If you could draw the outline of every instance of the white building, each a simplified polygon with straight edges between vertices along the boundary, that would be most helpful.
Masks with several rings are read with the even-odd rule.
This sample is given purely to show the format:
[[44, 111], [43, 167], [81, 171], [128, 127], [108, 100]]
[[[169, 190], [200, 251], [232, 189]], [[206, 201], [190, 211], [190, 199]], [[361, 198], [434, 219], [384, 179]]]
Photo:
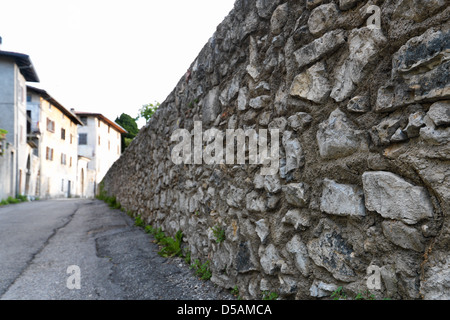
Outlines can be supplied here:
[[8, 131], [3, 140], [0, 136], [0, 200], [10, 196], [14, 197], [28, 193], [33, 186], [30, 179], [32, 172], [32, 164], [36, 162], [36, 158], [32, 151], [33, 147], [32, 142], [27, 140], [27, 121], [26, 98], [26, 82], [39, 82], [39, 79], [28, 55], [0, 50], [0, 128]]
[[27, 90], [28, 134], [29, 140], [33, 141], [35, 147], [34, 154], [40, 158], [38, 173], [36, 179], [36, 185], [35, 194], [41, 198], [52, 198], [82, 196], [86, 193], [84, 184], [85, 173], [83, 169], [79, 170], [78, 143], [78, 126], [83, 124], [72, 112], [68, 110], [52, 97], [44, 90], [29, 86], [28, 85]]
[[121, 156], [121, 135], [128, 132], [119, 125], [99, 113], [80, 112], [74, 111], [84, 125], [78, 127], [78, 153], [79, 155], [90, 159], [87, 168], [94, 171], [94, 179], [95, 181], [94, 188], [88, 191], [88, 196], [92, 196], [96, 194], [98, 185], [114, 162]]

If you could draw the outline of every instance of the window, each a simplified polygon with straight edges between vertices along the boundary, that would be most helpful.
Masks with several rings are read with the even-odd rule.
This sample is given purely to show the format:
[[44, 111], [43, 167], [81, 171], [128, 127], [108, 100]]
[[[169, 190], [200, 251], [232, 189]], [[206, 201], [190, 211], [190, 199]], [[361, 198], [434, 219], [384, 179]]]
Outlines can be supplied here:
[[32, 95], [31, 94], [27, 94], [27, 102], [32, 102]]
[[66, 165], [66, 155], [62, 153], [61, 156], [61, 163], [62, 165]]
[[101, 143], [101, 138], [102, 137], [98, 136], [98, 143], [99, 147]]
[[48, 147], [46, 147], [46, 160], [53, 161], [53, 149]]
[[61, 190], [63, 193], [64, 189], [64, 179], [62, 179]]
[[62, 128], [61, 131], [61, 139], [64, 140], [65, 140], [66, 130]]
[[98, 120], [98, 125], [99, 129], [101, 125], [101, 120], [99, 118]]
[[110, 141], [108, 141], [108, 150], [110, 150]]
[[110, 128], [111, 128], [108, 124], [108, 135], [110, 132]]
[[85, 133], [80, 133], [79, 136], [79, 145], [87, 145], [87, 134]]
[[47, 120], [47, 131], [54, 133], [55, 131], [55, 122], [51, 120], [48, 117]]
[[80, 116], [80, 118], [81, 122], [85, 125], [88, 125], [88, 117], [86, 116]]
[[117, 154], [120, 155], [120, 148], [121, 147], [117, 146]]
[[72, 157], [70, 157], [69, 166], [70, 167], [72, 167]]
[[74, 135], [70, 134], [70, 144], [73, 144], [73, 136]]

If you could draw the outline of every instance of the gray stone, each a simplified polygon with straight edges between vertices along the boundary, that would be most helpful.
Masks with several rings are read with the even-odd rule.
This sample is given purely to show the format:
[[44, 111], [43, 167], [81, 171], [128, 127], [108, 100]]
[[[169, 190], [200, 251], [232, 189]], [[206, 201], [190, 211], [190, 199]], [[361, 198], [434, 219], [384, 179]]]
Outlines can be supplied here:
[[249, 106], [255, 109], [261, 109], [267, 106], [271, 101], [271, 97], [267, 95], [263, 95], [255, 98], [251, 99], [250, 98]]
[[407, 127], [403, 131], [407, 134], [408, 138], [411, 138], [419, 136], [419, 134], [421, 127], [425, 126], [424, 120], [425, 113], [422, 111], [417, 111], [409, 116], [408, 123]]
[[215, 121], [218, 115], [220, 114], [221, 108], [219, 101], [219, 87], [216, 87], [211, 90], [208, 93], [205, 98], [203, 102], [202, 113], [202, 120], [205, 124], [209, 124]]
[[298, 112], [288, 118], [288, 123], [291, 128], [295, 131], [301, 133], [309, 126], [313, 119], [312, 118], [310, 114], [303, 112]]
[[350, 282], [355, 280], [356, 274], [350, 266], [353, 259], [354, 254], [352, 249], [347, 242], [337, 231], [333, 229], [324, 230], [319, 238], [312, 239], [307, 243], [307, 247], [309, 255], [316, 265], [326, 269], [338, 280]]
[[287, 124], [287, 122], [286, 118], [282, 117], [279, 117], [274, 119], [270, 122], [268, 126], [268, 129], [277, 129], [281, 132], [279, 133], [283, 133]]
[[306, 8], [308, 9], [312, 9], [317, 6], [323, 2], [323, 0], [306, 0]]
[[404, 141], [408, 139], [408, 136], [404, 133], [402, 129], [398, 128], [395, 133], [394, 133], [390, 139], [390, 141], [395, 142], [399, 142]]
[[399, 221], [382, 221], [382, 227], [383, 233], [389, 241], [405, 249], [413, 250], [419, 252], [423, 252], [425, 248], [424, 239], [420, 232], [416, 228], [406, 226], [406, 225]]
[[303, 150], [301, 145], [298, 139], [293, 137], [292, 131], [284, 131], [283, 134], [282, 143], [285, 150], [286, 160], [286, 164], [285, 169], [286, 174], [292, 171], [304, 166], [305, 162], [305, 158]]
[[380, 87], [377, 92], [377, 98], [375, 107], [375, 111], [378, 112], [390, 112], [394, 110], [398, 107], [394, 103], [394, 99], [395, 97], [394, 92], [395, 88], [393, 86], [389, 85], [385, 85]]
[[262, 212], [266, 210], [265, 199], [261, 196], [260, 196], [258, 192], [254, 191], [253, 191], [246, 195], [246, 206], [247, 210], [255, 212]]
[[265, 219], [261, 219], [256, 222], [256, 226], [255, 230], [260, 239], [262, 244], [264, 244], [266, 243], [270, 232], [269, 233], [269, 228], [267, 224]]
[[231, 185], [227, 194], [226, 199], [227, 204], [232, 207], [239, 208], [240, 208], [242, 204], [245, 197], [245, 192], [244, 190]]
[[307, 276], [309, 272], [309, 264], [310, 264], [306, 245], [304, 244], [299, 235], [295, 235], [286, 245], [286, 250], [294, 255], [294, 263], [297, 268], [302, 274], [303, 276]]
[[278, 175], [266, 175], [264, 179], [264, 187], [267, 192], [272, 193], [277, 193], [281, 191], [281, 184], [280, 179]]
[[258, 81], [260, 77], [260, 71], [253, 65], [249, 64], [246, 68], [247, 73], [254, 79], [252, 80]]
[[270, 26], [272, 34], [276, 35], [280, 34], [287, 21], [288, 17], [289, 11], [288, 3], [284, 3], [276, 8], [272, 15], [271, 20], [271, 24]]
[[411, 20], [417, 23], [422, 21], [429, 16], [431, 12], [435, 11], [441, 7], [449, 4], [446, 0], [429, 0], [425, 1], [407, 0], [396, 1], [393, 5], [393, 12], [392, 19], [400, 19]]
[[446, 100], [448, 101], [440, 101], [433, 104], [431, 106], [428, 112], [427, 111], [427, 116], [431, 119], [436, 126], [446, 126], [450, 125], [450, 100]]
[[278, 5], [280, 1], [281, 0], [258, 0], [256, 1], [256, 5], [257, 11], [259, 16], [263, 18], [270, 18], [273, 12]]
[[310, 64], [317, 61], [322, 58], [331, 54], [346, 42], [345, 37], [345, 31], [340, 29], [337, 30], [329, 31], [320, 38], [317, 39], [305, 46], [294, 52], [294, 55], [298, 64], [299, 68]]
[[371, 211], [375, 211], [385, 218], [400, 220], [408, 224], [414, 224], [423, 219], [429, 218], [433, 217], [433, 207], [429, 196], [423, 187], [415, 186], [406, 181], [402, 178], [390, 172], [380, 171], [365, 172], [362, 177], [366, 208]]
[[364, 27], [359, 29], [353, 29], [350, 33], [348, 42], [349, 44], [349, 56], [339, 68], [336, 77], [336, 81], [330, 96], [339, 103], [349, 97], [355, 88], [360, 82], [364, 74], [363, 71], [366, 65], [378, 56], [377, 55], [381, 47], [387, 42], [381, 30], [377, 28]]
[[364, 113], [370, 110], [369, 100], [368, 96], [356, 96], [351, 99], [347, 105], [347, 110], [358, 113]]
[[370, 132], [373, 141], [375, 145], [386, 145], [390, 143], [393, 136], [400, 127], [401, 125], [401, 119], [397, 117], [389, 117], [384, 119], [377, 125], [373, 127]]
[[361, 140], [354, 129], [352, 127], [349, 120], [341, 110], [337, 109], [331, 113], [329, 119], [320, 124], [316, 135], [319, 148], [320, 156], [325, 159], [334, 159], [351, 155], [359, 149], [361, 144]]
[[337, 6], [333, 3], [324, 4], [319, 6], [312, 10], [309, 17], [308, 22], [309, 31], [315, 36], [320, 36], [331, 29], [335, 25], [335, 21], [338, 15], [338, 11]]
[[305, 213], [304, 213], [298, 209], [293, 209], [288, 211], [281, 221], [282, 223], [289, 224], [293, 225], [296, 230], [303, 230], [311, 226], [311, 224], [310, 217]]
[[425, 280], [421, 282], [420, 292], [423, 294], [425, 300], [450, 300], [450, 257], [447, 252], [440, 254], [440, 259], [436, 259], [432, 265], [425, 268]]
[[313, 283], [310, 288], [310, 296], [318, 298], [326, 297], [330, 297], [334, 291], [335, 292], [338, 288], [339, 287], [335, 284], [329, 284], [321, 281], [315, 280], [314, 279]]
[[380, 268], [380, 272], [382, 279], [382, 281], [386, 289], [386, 297], [393, 297], [396, 295], [397, 291], [397, 284], [398, 280], [395, 272], [395, 268], [391, 266], [384, 266]]
[[284, 191], [286, 201], [290, 204], [295, 205], [293, 206], [303, 207], [307, 206], [308, 200], [307, 192], [307, 188], [305, 184], [303, 183], [290, 183], [292, 184], [283, 185], [282, 187], [283, 193]]
[[342, 10], [348, 10], [355, 6], [357, 2], [361, 1], [359, 0], [339, 0], [339, 9]]
[[248, 96], [248, 89], [245, 87], [244, 87], [239, 90], [238, 98], [238, 102], [237, 107], [238, 105], [238, 110], [242, 111], [246, 110], [247, 106]]
[[281, 258], [276, 247], [272, 244], [271, 244], [266, 247], [262, 246], [260, 246], [258, 253], [260, 257], [260, 261], [261, 267], [262, 267], [264, 272], [269, 275], [272, 275], [276, 273], [276, 271], [280, 270], [282, 265], [285, 262]]
[[450, 127], [442, 128], [436, 128], [430, 127], [426, 126], [428, 127], [421, 128], [419, 133], [421, 138], [430, 144], [435, 145], [442, 145], [447, 144], [450, 140]]
[[242, 273], [246, 273], [248, 272], [257, 270], [257, 266], [258, 264], [251, 249], [251, 245], [249, 241], [245, 241], [247, 242], [240, 242], [238, 250], [236, 257], [236, 268], [237, 272]]
[[325, 212], [330, 214], [348, 216], [365, 216], [365, 211], [363, 195], [363, 190], [354, 185], [339, 184], [332, 180], [325, 179], [323, 183], [323, 188], [320, 206], [320, 209]]
[[295, 77], [290, 90], [290, 95], [302, 98], [318, 103], [323, 103], [328, 97], [331, 91], [331, 87], [329, 82], [327, 78], [327, 74], [324, 62], [319, 62], [308, 69], [304, 72], [300, 74]]

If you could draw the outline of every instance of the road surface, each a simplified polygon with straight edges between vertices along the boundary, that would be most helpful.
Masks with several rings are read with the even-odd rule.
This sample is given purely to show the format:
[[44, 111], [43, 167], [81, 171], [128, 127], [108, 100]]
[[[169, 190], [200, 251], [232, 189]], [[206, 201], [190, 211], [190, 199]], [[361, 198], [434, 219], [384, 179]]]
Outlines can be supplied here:
[[182, 299], [186, 300], [231, 299], [230, 294], [214, 287], [210, 281], [205, 282], [197, 279], [187, 265], [179, 258], [162, 258], [157, 254], [158, 248], [152, 241], [152, 237], [134, 225], [134, 221], [120, 210], [112, 210], [104, 203], [98, 200], [72, 199], [53, 200], [30, 202], [0, 207], [0, 299], [5, 300], [167, 300]]

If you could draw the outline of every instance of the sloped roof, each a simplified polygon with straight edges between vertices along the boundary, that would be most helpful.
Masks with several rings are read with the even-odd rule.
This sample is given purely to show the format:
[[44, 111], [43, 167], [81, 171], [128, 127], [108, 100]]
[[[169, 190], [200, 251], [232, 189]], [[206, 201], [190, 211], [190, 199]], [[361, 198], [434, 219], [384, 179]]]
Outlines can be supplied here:
[[26, 81], [31, 82], [39, 82], [39, 80], [38, 76], [29, 56], [25, 54], [0, 50], [0, 57], [3, 57], [13, 59], [19, 68], [19, 69], [21, 73], [24, 77]]

